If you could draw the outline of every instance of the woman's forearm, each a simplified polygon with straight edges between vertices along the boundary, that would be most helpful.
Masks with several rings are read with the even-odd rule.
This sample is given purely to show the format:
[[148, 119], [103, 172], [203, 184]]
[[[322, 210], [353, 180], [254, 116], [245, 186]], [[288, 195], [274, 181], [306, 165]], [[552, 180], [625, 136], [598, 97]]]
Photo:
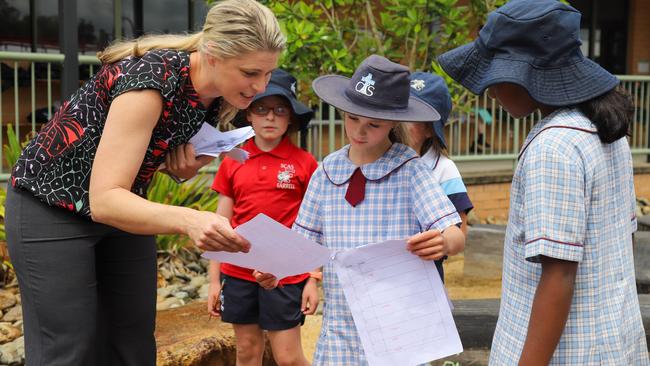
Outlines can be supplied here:
[[130, 233], [143, 235], [166, 234], [187, 234], [189, 223], [197, 211], [189, 208], [166, 205], [149, 201], [134, 194], [122, 188], [116, 188], [90, 195], [90, 202], [92, 219], [97, 222], [112, 226]]

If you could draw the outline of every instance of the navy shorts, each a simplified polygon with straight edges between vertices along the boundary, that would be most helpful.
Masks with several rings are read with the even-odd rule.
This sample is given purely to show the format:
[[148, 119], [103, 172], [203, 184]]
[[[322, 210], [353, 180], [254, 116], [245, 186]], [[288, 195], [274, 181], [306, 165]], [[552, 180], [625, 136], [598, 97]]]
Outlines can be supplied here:
[[221, 297], [221, 317], [224, 322], [235, 324], [258, 324], [263, 330], [287, 330], [303, 324], [305, 317], [301, 311], [302, 293], [306, 280], [297, 284], [290, 284], [270, 290], [264, 289], [255, 282], [240, 279], [222, 273], [221, 278], [223, 282]]

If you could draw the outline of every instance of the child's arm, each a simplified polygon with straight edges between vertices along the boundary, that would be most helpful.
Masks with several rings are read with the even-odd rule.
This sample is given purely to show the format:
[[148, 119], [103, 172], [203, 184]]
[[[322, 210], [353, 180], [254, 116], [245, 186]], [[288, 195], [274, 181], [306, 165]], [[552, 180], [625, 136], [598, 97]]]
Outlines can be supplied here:
[[523, 366], [538, 365], [548, 365], [556, 348], [565, 327], [571, 304], [574, 290], [574, 286], [578, 263], [541, 256], [542, 272], [533, 302], [526, 340], [522, 352], [519, 365]]
[[465, 212], [459, 212], [459, 215], [462, 221], [460, 229], [465, 236], [466, 237], [467, 236], [468, 226], [467, 213]]
[[454, 225], [447, 228], [441, 233], [437, 230], [431, 230], [411, 236], [407, 241], [407, 249], [424, 260], [438, 260], [448, 255], [454, 255], [459, 253], [464, 250], [465, 240], [465, 236], [457, 226]]
[[[208, 274], [209, 274], [210, 285], [208, 295], [208, 314], [215, 316], [220, 316], [220, 301], [219, 297], [222, 288], [220, 272], [220, 262], [211, 260]], [[233, 213], [234, 200], [230, 197], [224, 195], [220, 195], [217, 208], [216, 213], [226, 217], [229, 221], [232, 217]]]
[[311, 271], [310, 276], [307, 280], [303, 289], [302, 295], [302, 299], [301, 310], [304, 315], [313, 315], [316, 311], [318, 306], [319, 300], [318, 283], [322, 278], [322, 273], [320, 269], [318, 271], [312, 272]]
[[207, 306], [208, 313], [213, 316], [220, 316], [220, 295], [222, 288], [220, 273], [220, 263], [216, 261], [210, 261], [210, 264], [208, 273], [210, 284], [208, 293]]
[[279, 280], [273, 274], [261, 272], [254, 269], [253, 274], [255, 279], [262, 288], [269, 290], [276, 288], [279, 284]]

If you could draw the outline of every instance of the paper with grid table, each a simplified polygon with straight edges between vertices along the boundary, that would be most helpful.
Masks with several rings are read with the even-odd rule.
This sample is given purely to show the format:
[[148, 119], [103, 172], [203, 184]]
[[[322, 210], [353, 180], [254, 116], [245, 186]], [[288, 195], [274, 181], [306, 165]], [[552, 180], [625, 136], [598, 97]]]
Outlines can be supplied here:
[[440, 277], [433, 262], [423, 260], [406, 250], [406, 240], [392, 240], [333, 253], [327, 248], [307, 239], [261, 213], [253, 219], [235, 229], [238, 233], [251, 242], [251, 250], [247, 253], [207, 252], [202, 255], [209, 259], [226, 262], [273, 274], [279, 278], [311, 271], [332, 261], [348, 303], [368, 361], [371, 366], [404, 365], [416, 365], [462, 352], [462, 345], [451, 312], [450, 304]]
[[445, 290], [435, 266], [431, 261], [425, 261], [406, 250], [406, 242], [402, 240], [392, 240], [360, 247], [336, 253], [335, 270], [343, 289], [361, 339], [368, 363], [373, 366], [394, 365], [417, 365], [462, 352], [463, 348], [452, 316]]

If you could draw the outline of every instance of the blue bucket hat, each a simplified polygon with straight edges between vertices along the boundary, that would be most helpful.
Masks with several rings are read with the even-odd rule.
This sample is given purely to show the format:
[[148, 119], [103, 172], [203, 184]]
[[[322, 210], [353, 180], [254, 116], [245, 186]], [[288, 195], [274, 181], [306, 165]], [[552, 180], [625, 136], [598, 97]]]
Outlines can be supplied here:
[[431, 73], [423, 72], [415, 72], [411, 74], [410, 92], [412, 96], [415, 96], [433, 107], [440, 115], [440, 120], [436, 121], [431, 118], [434, 130], [438, 138], [444, 147], [447, 148], [444, 132], [444, 126], [448, 118], [452, 108], [452, 102], [450, 93], [446, 83], [442, 77]]
[[427, 122], [440, 119], [438, 112], [431, 106], [415, 97], [410, 96], [410, 72], [407, 67], [393, 62], [379, 55], [371, 55], [364, 60], [355, 71], [351, 78], [338, 75], [325, 75], [314, 80], [312, 86], [316, 94], [327, 103], [343, 111], [368, 118], [397, 121], [416, 122]]
[[524, 87], [535, 101], [551, 106], [566, 106], [573, 105], [592, 99], [609, 91], [618, 85], [619, 80], [597, 64], [584, 56], [580, 49], [581, 42], [579, 38], [581, 12], [556, 0], [513, 0], [489, 14], [485, 27], [480, 30], [478, 38], [473, 42], [449, 51], [439, 56], [438, 61], [444, 70], [454, 79], [475, 94], [481, 94], [490, 86], [500, 83], [513, 83]]
[[[267, 96], [280, 96], [285, 98], [291, 105], [294, 114], [300, 124], [300, 130], [304, 132], [315, 114], [312, 110], [298, 100], [296, 95], [297, 79], [286, 71], [281, 69], [277, 69], [272, 72], [270, 80], [264, 92], [255, 95], [251, 103], [253, 103]], [[241, 127], [247, 125], [245, 111], [241, 111], [233, 123], [237, 127]]]

